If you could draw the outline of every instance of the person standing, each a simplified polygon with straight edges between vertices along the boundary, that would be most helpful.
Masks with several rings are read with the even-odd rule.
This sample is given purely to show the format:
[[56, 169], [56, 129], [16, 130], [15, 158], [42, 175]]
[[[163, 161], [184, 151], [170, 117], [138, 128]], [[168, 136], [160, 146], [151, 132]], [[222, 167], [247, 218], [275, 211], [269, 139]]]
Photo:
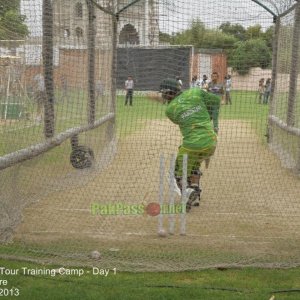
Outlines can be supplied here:
[[224, 93], [224, 88], [223, 83], [220, 83], [218, 82], [219, 76], [217, 72], [213, 72], [211, 76], [211, 80], [208, 84], [208, 86], [207, 91], [216, 95], [220, 97], [220, 99], [221, 99]]
[[97, 80], [95, 84], [95, 97], [96, 99], [100, 98], [101, 99], [104, 95], [104, 86], [101, 80]]
[[34, 83], [34, 99], [36, 100], [37, 106], [37, 111], [36, 120], [39, 124], [42, 120], [43, 116], [43, 112], [46, 99], [46, 94], [44, 76], [40, 73], [39, 73], [35, 75], [33, 79]]
[[263, 99], [265, 90], [264, 82], [264, 78], [261, 78], [259, 81], [258, 93], [259, 95], [259, 104], [262, 104], [263, 103]]
[[133, 99], [133, 95], [134, 83], [132, 76], [128, 76], [128, 78], [125, 82], [126, 97], [125, 98], [125, 105], [127, 105], [129, 100], [129, 105], [132, 106]]
[[61, 100], [63, 103], [64, 99], [67, 99], [68, 89], [68, 82], [66, 76], [63, 74], [62, 73], [60, 80], [61, 78], [61, 85], [62, 93]]
[[231, 93], [230, 95], [231, 89], [231, 75], [226, 75], [228, 76], [225, 76], [225, 103], [226, 105], [229, 104], [231, 105], [232, 104], [231, 97]]
[[271, 91], [271, 78], [268, 78], [266, 81], [265, 87], [264, 94], [263, 104], [268, 104], [269, 99]]
[[200, 83], [200, 85], [201, 89], [206, 90], [208, 89], [208, 79], [207, 75], [204, 74]]
[[176, 76], [176, 80], [178, 85], [180, 89], [181, 90], [182, 90], [183, 84], [183, 83], [180, 77], [178, 76]]
[[190, 84], [190, 88], [198, 87], [199, 88], [200, 87], [200, 83], [198, 79], [197, 80], [197, 75], [194, 75], [192, 78], [192, 80]]

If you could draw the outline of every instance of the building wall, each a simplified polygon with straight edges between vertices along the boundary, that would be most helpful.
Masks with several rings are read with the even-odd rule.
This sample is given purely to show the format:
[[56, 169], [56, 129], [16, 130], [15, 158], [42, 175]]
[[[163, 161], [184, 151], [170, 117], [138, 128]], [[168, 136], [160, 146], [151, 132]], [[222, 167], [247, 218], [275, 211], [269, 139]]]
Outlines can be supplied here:
[[[212, 49], [210, 53], [209, 48], [207, 51], [203, 52], [194, 53], [192, 61], [192, 76], [197, 75], [198, 79], [201, 79], [204, 74], [210, 79], [212, 72], [217, 72], [219, 75], [219, 80], [221, 83], [224, 79], [224, 78], [227, 73], [227, 58], [226, 54], [225, 54], [220, 51], [218, 52], [220, 53], [216, 53]], [[201, 65], [203, 66], [205, 65], [205, 70], [201, 70]]]
[[[268, 79], [266, 78], [271, 78], [272, 73], [272, 69], [251, 68], [248, 74], [246, 75], [240, 75], [236, 72], [232, 71], [232, 69], [228, 67], [228, 73], [232, 75], [232, 89], [237, 90], [242, 90], [257, 91], [258, 89], [258, 84], [260, 79], [263, 78]], [[287, 81], [289, 76], [287, 73], [286, 76]]]
[[[88, 23], [88, 11], [86, 3], [84, 0], [55, 0], [53, 8], [54, 12], [54, 29], [55, 41], [59, 46], [72, 47], [82, 47], [87, 45]], [[130, 7], [120, 14], [118, 25], [118, 36], [126, 24], [129, 24], [133, 25], [139, 36], [140, 45], [158, 45], [159, 40], [158, 13], [158, 6], [155, 0], [144, 0], [138, 2]], [[111, 48], [112, 24], [112, 16], [95, 7], [96, 47], [103, 49]], [[76, 17], [75, 7], [77, 3], [82, 3], [83, 12], [82, 18]], [[106, 0], [96, 1], [110, 10], [110, 1]], [[83, 37], [79, 39], [76, 35], [76, 27], [82, 28]], [[130, 2], [119, 0], [119, 5], [116, 9], [121, 9]], [[70, 37], [66, 36], [67, 29], [70, 33]]]
[[212, 57], [212, 72], [217, 72], [219, 75], [219, 81], [223, 81], [225, 76], [227, 75], [227, 58], [225, 54], [224, 53], [220, 53], [218, 54], [213, 54]]
[[[61, 49], [59, 52], [59, 65], [54, 68], [54, 83], [55, 87], [61, 87], [62, 81], [62, 75], [66, 79], [68, 87], [71, 88], [80, 88], [87, 89], [88, 75], [87, 63], [88, 61], [88, 54], [87, 50], [73, 49]], [[95, 59], [96, 63], [95, 68], [95, 82], [101, 80], [107, 91], [111, 89], [111, 68], [112, 56], [110, 51], [98, 50], [95, 54]], [[29, 87], [33, 85], [33, 79], [35, 75], [43, 71], [41, 66], [27, 66], [25, 70], [25, 74], [24, 78], [26, 86]]]

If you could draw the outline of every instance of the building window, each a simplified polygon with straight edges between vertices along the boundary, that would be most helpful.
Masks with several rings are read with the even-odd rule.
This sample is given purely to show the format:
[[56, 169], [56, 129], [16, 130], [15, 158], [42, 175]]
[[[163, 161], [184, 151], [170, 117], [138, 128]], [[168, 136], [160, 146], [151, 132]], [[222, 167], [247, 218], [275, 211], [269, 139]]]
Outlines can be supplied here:
[[78, 2], [77, 4], [76, 2], [75, 9], [75, 14], [76, 18], [83, 18], [83, 7], [82, 3]]
[[132, 24], [126, 24], [122, 29], [120, 33], [119, 40], [119, 44], [133, 44], [138, 45], [139, 43], [139, 38], [138, 33]]
[[79, 27], [78, 26], [75, 30], [76, 37], [78, 38], [78, 39], [83, 37], [83, 29]]
[[64, 34], [64, 38], [66, 38], [70, 37], [70, 30], [68, 29], [64, 29], [63, 36]]

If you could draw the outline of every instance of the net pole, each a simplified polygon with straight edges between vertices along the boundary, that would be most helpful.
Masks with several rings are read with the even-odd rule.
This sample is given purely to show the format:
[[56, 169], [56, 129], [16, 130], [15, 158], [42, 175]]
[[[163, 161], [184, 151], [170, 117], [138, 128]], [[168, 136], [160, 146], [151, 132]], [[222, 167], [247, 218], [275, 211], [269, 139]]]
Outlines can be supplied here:
[[89, 97], [88, 106], [88, 123], [92, 125], [95, 121], [95, 13], [94, 6], [91, 0], [86, 0], [88, 9], [88, 99]]
[[52, 0], [43, 0], [42, 17], [43, 32], [42, 47], [43, 68], [44, 76], [45, 89], [46, 97], [44, 105], [44, 133], [46, 138], [50, 138], [54, 136], [55, 125], [54, 120], [54, 87], [53, 64], [53, 15]]
[[[272, 77], [271, 86], [270, 105], [269, 116], [273, 116], [275, 111], [275, 107], [274, 92], [276, 87], [277, 81], [277, 63], [279, 35], [279, 33], [281, 22], [281, 18], [279, 17], [274, 18], [275, 27], [274, 32], [273, 46], [272, 63]], [[268, 128], [267, 137], [269, 143], [273, 142], [272, 141], [272, 125], [269, 118], [268, 124]]]
[[[118, 34], [118, 22], [119, 18], [118, 15], [114, 15], [111, 17], [112, 27], [112, 48], [111, 52], [112, 56], [111, 61], [111, 91], [110, 112], [114, 114], [115, 114], [116, 110], [116, 103], [117, 99], [116, 90], [117, 83], [116, 85], [117, 71], [117, 56]], [[108, 125], [107, 129], [106, 134], [109, 139], [109, 140], [113, 140], [115, 136], [115, 132], [116, 118], [114, 117], [115, 118], [111, 119]], [[114, 3], [113, 2], [113, 7], [115, 7]]]
[[294, 113], [295, 115], [295, 104], [297, 89], [298, 66], [299, 62], [299, 54], [300, 48], [299, 44], [300, 28], [300, 2], [297, 2], [295, 9], [294, 23], [293, 38], [291, 62], [290, 81], [288, 101], [287, 114], [287, 125], [290, 126], [294, 126], [295, 118]]

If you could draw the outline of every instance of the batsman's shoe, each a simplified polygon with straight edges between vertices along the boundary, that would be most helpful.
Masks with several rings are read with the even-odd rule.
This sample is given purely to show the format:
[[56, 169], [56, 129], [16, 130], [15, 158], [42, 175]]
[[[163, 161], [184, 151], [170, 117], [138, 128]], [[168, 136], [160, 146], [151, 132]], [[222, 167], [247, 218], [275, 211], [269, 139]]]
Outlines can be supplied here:
[[197, 193], [197, 198], [195, 195], [194, 199], [195, 198], [193, 202], [192, 201], [191, 205], [196, 207], [200, 206], [200, 201], [202, 189], [200, 186], [196, 185], [191, 185], [191, 189], [192, 187]]
[[189, 212], [191, 209], [194, 202], [198, 199], [199, 199], [199, 192], [193, 188], [189, 187], [188, 189], [187, 187], [186, 194], [187, 199], [186, 206], [186, 212]]

